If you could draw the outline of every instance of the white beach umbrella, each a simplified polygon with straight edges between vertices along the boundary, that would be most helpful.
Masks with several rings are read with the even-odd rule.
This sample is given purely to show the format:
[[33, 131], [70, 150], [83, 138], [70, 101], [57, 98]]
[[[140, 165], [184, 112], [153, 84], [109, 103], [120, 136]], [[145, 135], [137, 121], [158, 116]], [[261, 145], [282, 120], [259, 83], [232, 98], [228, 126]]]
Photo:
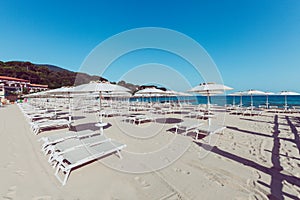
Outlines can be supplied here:
[[113, 92], [109, 92], [105, 94], [102, 95], [105, 97], [130, 97], [133, 95], [129, 92], [125, 91], [122, 92], [121, 90], [120, 92], [116, 91], [117, 92], [111, 91]]
[[[59, 88], [47, 91], [47, 94], [54, 95], [56, 100], [56, 95], [61, 95], [66, 96], [68, 97], [69, 109], [69, 120], [71, 123], [72, 118], [71, 115], [71, 98], [70, 94], [73, 93], [74, 89], [74, 87], [63, 87]], [[56, 110], [55, 111], [56, 113]]]
[[207, 96], [207, 106], [209, 109], [210, 102], [209, 97], [213, 95], [221, 94], [228, 90], [232, 90], [233, 88], [220, 84], [212, 83], [203, 83], [195, 87], [188, 91], [188, 92], [192, 92], [197, 93], [202, 95]]
[[250, 95], [251, 99], [251, 107], [253, 107], [253, 95], [265, 95], [265, 92], [257, 90], [256, 90], [251, 89], [242, 93], [245, 95]]
[[[188, 91], [188, 92], [192, 92], [201, 94], [202, 95], [207, 96], [207, 109], [209, 113], [210, 105], [210, 101], [209, 99], [211, 95], [214, 95], [221, 94], [228, 90], [232, 90], [233, 88], [220, 84], [214, 83], [203, 83], [195, 87]], [[210, 125], [211, 124], [210, 117], [208, 120], [208, 124]]]
[[285, 96], [285, 106], [284, 104], [285, 111], [288, 107], [287, 96], [293, 96], [300, 95], [300, 93], [288, 91], [283, 91], [279, 92], [279, 95], [281, 95]]
[[151, 97], [151, 94], [156, 95], [158, 96], [166, 93], [165, 91], [155, 88], [146, 88], [141, 90], [140, 90], [136, 92], [134, 96], [145, 95], [149, 94]]
[[148, 97], [161, 96], [165, 95], [165, 91], [163, 91], [163, 90], [152, 87], [153, 88], [146, 88], [138, 91], [133, 95], [136, 97]]
[[[73, 91], [71, 92], [76, 93], [87, 93], [98, 92], [99, 96], [99, 112], [101, 111], [102, 107], [102, 101], [101, 103], [102, 93], [105, 92], [129, 92], [130, 90], [124, 87], [118, 85], [112, 84], [108, 82], [102, 83], [104, 82], [89, 82], [91, 83], [81, 85], [74, 87]], [[100, 120], [102, 123], [102, 120], [100, 116]]]
[[242, 91], [237, 91], [239, 92], [235, 92], [228, 95], [235, 97], [236, 96], [240, 96], [240, 107], [242, 107], [243, 103], [242, 99], [243, 93]]

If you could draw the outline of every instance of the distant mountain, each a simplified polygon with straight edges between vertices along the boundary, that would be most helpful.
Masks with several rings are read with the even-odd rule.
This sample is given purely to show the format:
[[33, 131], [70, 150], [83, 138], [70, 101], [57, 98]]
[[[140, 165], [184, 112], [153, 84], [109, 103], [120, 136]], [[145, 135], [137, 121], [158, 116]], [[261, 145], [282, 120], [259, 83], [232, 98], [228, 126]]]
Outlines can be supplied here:
[[54, 71], [70, 71], [57, 66], [46, 64], [35, 64], [36, 66], [41, 67], [47, 67], [49, 70]]
[[0, 76], [7, 76], [29, 80], [31, 83], [40, 84], [44, 84], [49, 86], [49, 88], [56, 88], [64, 86], [68, 86], [77, 85], [99, 80], [102, 81], [106, 81], [108, 80], [99, 76], [93, 76], [83, 73], [77, 72], [73, 72], [56, 66], [45, 64], [46, 65], [38, 64], [34, 64], [30, 62], [14, 61], [4, 62], [0, 61]]

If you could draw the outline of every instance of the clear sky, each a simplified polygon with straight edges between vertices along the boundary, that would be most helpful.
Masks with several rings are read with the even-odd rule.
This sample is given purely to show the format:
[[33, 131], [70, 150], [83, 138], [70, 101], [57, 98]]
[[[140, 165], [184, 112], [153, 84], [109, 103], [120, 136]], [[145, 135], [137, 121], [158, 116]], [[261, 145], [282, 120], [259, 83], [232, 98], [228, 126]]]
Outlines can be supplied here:
[[[202, 0], [188, 1], [154, 0], [144, 1], [138, 0], [116, 1], [112, 0], [100, 1], [64, 1], [54, 0], [50, 1], [30, 0], [26, 1], [2, 0], [0, 4], [0, 60], [5, 61], [16, 60], [52, 64], [74, 71], [78, 71], [85, 58], [99, 43], [116, 34], [129, 29], [143, 27], [163, 27], [178, 31], [192, 38], [204, 47], [216, 64], [226, 85], [233, 87], [237, 90], [256, 89], [272, 91], [291, 90], [300, 92], [300, 0]], [[115, 82], [114, 72], [110, 72], [105, 78]], [[202, 80], [196, 80], [191, 73], [192, 86], [199, 84]], [[167, 65], [176, 65], [174, 60]], [[139, 59], [142, 55], [133, 57]], [[152, 61], [143, 59], [146, 63]], [[117, 62], [123, 64], [128, 62], [121, 63], [122, 59]], [[132, 55], [127, 55], [132, 59]]]

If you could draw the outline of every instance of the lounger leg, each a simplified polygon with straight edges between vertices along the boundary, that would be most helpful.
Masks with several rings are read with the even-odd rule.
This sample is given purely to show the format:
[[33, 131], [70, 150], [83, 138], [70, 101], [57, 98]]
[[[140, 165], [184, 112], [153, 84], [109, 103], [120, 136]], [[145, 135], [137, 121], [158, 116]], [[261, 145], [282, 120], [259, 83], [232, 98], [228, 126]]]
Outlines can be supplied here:
[[[69, 176], [71, 171], [70, 169], [64, 172], [63, 168], [61, 167], [63, 166], [58, 166], [60, 167], [57, 167], [55, 174], [56, 178], [61, 182], [63, 186], [65, 185]], [[66, 173], [65, 174], [63, 181], [59, 176], [58, 173], [60, 172], [58, 171], [62, 171], [62, 173]]]
[[117, 149], [117, 153], [120, 159], [122, 159], [123, 158], [120, 151], [118, 150]]

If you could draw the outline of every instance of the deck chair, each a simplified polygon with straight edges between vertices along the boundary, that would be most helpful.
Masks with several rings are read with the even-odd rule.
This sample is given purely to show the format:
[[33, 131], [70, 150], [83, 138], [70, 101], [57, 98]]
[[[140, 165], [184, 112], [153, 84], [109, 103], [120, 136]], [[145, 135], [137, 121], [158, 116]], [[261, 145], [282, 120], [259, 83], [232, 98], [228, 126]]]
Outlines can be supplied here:
[[150, 116], [144, 115], [138, 115], [134, 117], [134, 123], [137, 125], [139, 125], [143, 122], [154, 121], [154, 118]]
[[55, 163], [56, 158], [60, 155], [66, 152], [70, 151], [74, 149], [82, 146], [99, 144], [104, 142], [111, 141], [111, 139], [106, 137], [103, 135], [97, 135], [89, 137], [80, 139], [76, 138], [72, 138], [67, 140], [65, 140], [54, 145], [48, 145], [45, 150], [45, 154], [50, 154], [48, 161], [49, 163], [53, 163], [54, 161], [54, 168], [57, 163]]
[[31, 127], [33, 132], [34, 132], [35, 136], [36, 135], [43, 129], [47, 128], [51, 128], [66, 127], [66, 125], [69, 129], [70, 128], [71, 122], [65, 119], [60, 119], [56, 120], [50, 120], [38, 123], [32, 123]]
[[202, 125], [202, 123], [200, 123], [197, 121], [184, 121], [180, 123], [175, 125], [175, 133], [178, 133], [178, 130], [182, 130], [186, 131], [184, 133], [184, 135], [187, 135], [187, 132], [193, 130]]
[[197, 140], [200, 133], [206, 133], [208, 135], [212, 135], [219, 132], [223, 132], [226, 128], [226, 126], [218, 125], [202, 125], [200, 126], [195, 129], [196, 133], [196, 140]]
[[78, 139], [86, 137], [88, 137], [99, 134], [101, 133], [90, 130], [84, 130], [82, 131], [77, 131], [79, 132], [71, 131], [63, 132], [52, 135], [45, 137], [39, 138], [41, 139], [37, 140], [43, 142], [42, 147], [42, 151], [45, 151], [47, 146], [50, 145], [52, 145], [63, 141], [69, 139], [74, 138], [78, 138]]
[[[120, 153], [121, 150], [127, 146], [125, 144], [121, 144], [114, 141], [108, 141], [110, 142], [106, 142], [99, 144], [91, 146], [84, 146], [77, 148], [72, 151], [67, 152], [61, 155], [57, 158], [58, 164], [55, 174], [56, 178], [59, 180], [62, 185], [65, 185], [70, 174], [73, 169], [88, 163], [95, 160], [99, 159], [104, 156], [109, 155], [115, 152], [119, 155], [120, 159], [122, 157]], [[59, 175], [61, 171], [62, 175]], [[60, 177], [63, 176], [65, 177]]]
[[43, 113], [43, 114], [27, 115], [27, 118], [31, 121], [37, 120], [40, 119], [52, 119], [56, 117], [55, 113]]
[[107, 117], [120, 116], [122, 113], [120, 111], [114, 110], [107, 110], [103, 111], [102, 113], [99, 113], [103, 115], [101, 116]]

